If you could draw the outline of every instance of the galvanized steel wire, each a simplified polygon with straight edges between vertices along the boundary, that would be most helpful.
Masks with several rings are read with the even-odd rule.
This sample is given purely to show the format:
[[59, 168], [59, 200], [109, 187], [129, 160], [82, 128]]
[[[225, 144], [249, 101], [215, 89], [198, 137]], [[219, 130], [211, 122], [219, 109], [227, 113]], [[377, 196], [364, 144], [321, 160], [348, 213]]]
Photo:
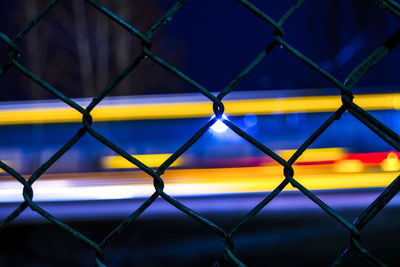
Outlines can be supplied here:
[[[146, 32], [140, 31], [94, 0], [86, 0], [87, 3], [124, 29], [134, 38], [141, 40], [141, 53], [97, 95], [93, 97], [91, 103], [85, 108], [81, 106], [39, 77], [19, 62], [20, 54], [18, 44], [60, 1], [52, 0], [15, 36], [10, 37], [0, 32], [0, 38], [8, 47], [8, 58], [0, 70], [0, 75], [5, 75], [10, 68], [14, 68], [62, 101], [82, 114], [82, 127], [48, 160], [27, 179], [4, 162], [0, 162], [0, 167], [23, 185], [23, 202], [4, 220], [0, 224], [0, 231], [5, 229], [11, 223], [28, 207], [89, 246], [95, 251], [95, 261], [98, 266], [104, 266], [104, 250], [109, 243], [131, 223], [137, 219], [146, 209], [150, 209], [153, 202], [160, 197], [184, 213], [213, 231], [225, 245], [220, 260], [213, 265], [218, 266], [230, 261], [240, 266], [246, 266], [234, 252], [234, 238], [236, 233], [264, 208], [268, 208], [268, 203], [281, 193], [284, 188], [289, 184], [296, 188], [346, 229], [350, 236], [348, 248], [332, 265], [342, 265], [349, 254], [354, 253], [362, 260], [372, 265], [385, 266], [384, 259], [379, 259], [363, 247], [360, 240], [362, 228], [377, 215], [400, 190], [399, 176], [381, 193], [379, 197], [364, 210], [353, 223], [348, 221], [299, 182], [292, 167], [295, 162], [320, 135], [347, 111], [394, 148], [400, 152], [400, 136], [353, 102], [354, 97], [352, 89], [371, 69], [390, 53], [400, 42], [400, 29], [396, 32], [374, 51], [350, 73], [344, 82], [340, 81], [290, 44], [285, 39], [284, 24], [303, 4], [306, 0], [300, 0], [293, 4], [279, 20], [274, 20], [264, 11], [246, 0], [237, 0], [243, 7], [243, 12], [250, 12], [265, 22], [265, 27], [272, 27], [274, 39], [232, 81], [215, 96], [206, 88], [152, 52], [152, 38], [164, 24], [168, 23], [187, 1], [179, 0]], [[93, 121], [91, 113], [102, 100], [115, 90], [124, 78], [145, 60], [151, 60], [196, 89], [210, 100], [213, 105], [215, 116], [204, 125], [172, 155], [155, 171], [106, 138], [92, 127]], [[222, 116], [224, 112], [223, 98], [234, 90], [235, 86], [244, 78], [275, 49], [280, 49], [279, 46], [304, 63], [304, 68], [310, 68], [322, 76], [338, 89], [342, 97], [342, 106], [327, 119], [297, 150], [288, 161], [284, 159], [233, 123]], [[34, 191], [31, 186], [86, 133], [114, 151], [152, 177], [154, 184], [154, 193], [143, 202], [139, 208], [123, 221], [100, 242], [96, 242], [50, 214], [34, 201]], [[163, 172], [199, 139], [218, 119], [224, 122], [231, 130], [264, 153], [282, 166], [282, 182], [245, 216], [230, 230], [224, 229], [164, 192]], [[400, 17], [400, 5], [392, 0], [376, 1], [379, 7], [387, 10], [395, 16]]]

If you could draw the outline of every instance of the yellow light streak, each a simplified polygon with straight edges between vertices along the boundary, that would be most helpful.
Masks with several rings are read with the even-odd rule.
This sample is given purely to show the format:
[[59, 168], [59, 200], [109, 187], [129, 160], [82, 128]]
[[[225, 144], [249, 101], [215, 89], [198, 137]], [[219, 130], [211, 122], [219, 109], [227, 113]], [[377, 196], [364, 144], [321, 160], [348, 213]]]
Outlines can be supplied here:
[[[296, 161], [297, 163], [306, 162], [311, 162], [332, 161], [336, 161], [342, 159], [345, 155], [345, 151], [341, 148], [336, 147], [334, 148], [327, 148], [307, 149]], [[278, 151], [278, 153], [283, 159], [288, 160], [289, 160], [292, 155], [297, 151], [295, 150], [280, 150], [282, 151]]]
[[[107, 156], [102, 159], [102, 164], [103, 168], [108, 169], [118, 169], [135, 168], [139, 168], [121, 156]], [[158, 167], [168, 159], [172, 154], [145, 154], [141, 155], [131, 155], [149, 167], [154, 168]], [[182, 160], [179, 158], [171, 164], [172, 167], [181, 165]]]
[[[257, 167], [201, 169], [185, 169], [169, 170], [162, 176], [165, 182], [165, 192], [174, 196], [186, 196], [220, 194], [267, 192], [274, 190], [284, 179], [283, 175], [275, 172], [279, 169], [263, 166]], [[69, 198], [80, 199], [128, 198], [149, 196], [155, 191], [152, 178], [148, 177], [142, 171], [132, 171], [128, 172], [94, 173], [66, 174], [44, 174], [45, 180], [35, 183], [35, 199], [68, 200]], [[295, 179], [309, 190], [319, 190], [381, 188], [388, 186], [397, 176], [382, 172], [360, 173], [330, 173], [308, 174], [295, 171]], [[21, 197], [22, 185], [10, 177], [0, 181], [0, 203], [2, 194], [13, 194]], [[289, 184], [284, 190], [289, 191], [297, 190]], [[77, 190], [67, 190], [65, 186], [76, 187]], [[71, 175], [80, 182], [71, 182]], [[53, 185], [58, 185], [59, 189], [55, 190]], [[67, 195], [74, 191], [75, 196]], [[41, 194], [47, 194], [47, 196], [38, 196]], [[9, 201], [9, 197], [4, 199]], [[103, 182], [98, 183], [99, 179]]]
[[[213, 113], [212, 103], [203, 101], [196, 102], [165, 103], [155, 104], [138, 104], [134, 105], [98, 106], [91, 113], [95, 121], [137, 120], [158, 119], [193, 118], [198, 117], [211, 117]], [[228, 100], [224, 100], [225, 110], [228, 115], [245, 115], [250, 113], [258, 115], [262, 115], [299, 112], [330, 112], [335, 111], [340, 107], [341, 103], [340, 96], [311, 96], [307, 97], [298, 97], [270, 99]], [[77, 111], [67, 106], [64, 108], [39, 108], [4, 110], [0, 110], [0, 125], [25, 124], [58, 123], [82, 122], [82, 115]], [[366, 110], [375, 110], [400, 109], [400, 94], [370, 94], [368, 95], [357, 95], [353, 101]]]
[[363, 168], [364, 168], [363, 164], [360, 160], [354, 159], [347, 159], [345, 160], [341, 160], [335, 163], [334, 166], [334, 170], [339, 173], [355, 173], [362, 172]]
[[[223, 184], [220, 189], [220, 193], [242, 193], [271, 191], [277, 187], [284, 179], [283, 174], [271, 173], [269, 167], [259, 167], [225, 168], [211, 169], [189, 170], [167, 170], [164, 176], [166, 185], [166, 189], [168, 189], [168, 184], [180, 183], [196, 185], [201, 184], [210, 184], [210, 189], [218, 187]], [[386, 187], [397, 177], [392, 177], [386, 173], [351, 173], [347, 174], [341, 173], [323, 173], [317, 174], [307, 173], [296, 175], [296, 169], [294, 178], [310, 190], [324, 190], [341, 189], [364, 188]], [[298, 190], [289, 185], [285, 190]], [[281, 173], [284, 171], [280, 168]]]

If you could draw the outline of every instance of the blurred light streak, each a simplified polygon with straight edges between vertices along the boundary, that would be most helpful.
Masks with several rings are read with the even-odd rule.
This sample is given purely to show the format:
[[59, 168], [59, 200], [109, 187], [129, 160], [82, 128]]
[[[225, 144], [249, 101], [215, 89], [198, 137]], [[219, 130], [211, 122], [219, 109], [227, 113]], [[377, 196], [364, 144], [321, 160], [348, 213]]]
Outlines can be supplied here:
[[[304, 152], [296, 161], [296, 163], [311, 162], [319, 162], [336, 161], [344, 158], [345, 156], [345, 150], [342, 148], [318, 148], [314, 149], [309, 149]], [[292, 155], [297, 151], [295, 150], [280, 150], [282, 151], [278, 151], [278, 153], [283, 159], [288, 160], [289, 160]]]
[[378, 165], [382, 163], [385, 160], [389, 158], [389, 155], [391, 155], [390, 157], [395, 159], [399, 157], [400, 153], [391, 151], [392, 152], [381, 152], [361, 153], [352, 153], [347, 155], [346, 158], [349, 159], [355, 159], [359, 160], [365, 165]]
[[341, 160], [335, 163], [334, 168], [336, 172], [341, 173], [355, 173], [362, 172], [364, 167], [362, 162], [360, 160], [354, 159], [344, 159], [346, 160]]
[[[199, 169], [189, 169], [167, 170], [163, 176], [165, 183], [165, 192], [174, 196], [200, 196], [243, 193], [252, 193], [272, 191], [283, 181], [282, 166], [259, 166], [257, 167], [227, 168]], [[60, 180], [54, 180], [48, 175], [47, 179], [39, 181], [34, 184], [34, 201], [66, 201], [89, 200], [142, 198], [150, 195], [155, 191], [151, 178], [145, 179], [135, 179], [145, 177], [144, 173], [138, 171], [134, 172], [125, 172], [117, 173], [117, 180], [113, 173], [98, 174], [94, 173], [86, 173], [76, 174], [70, 179], [69, 174], [57, 175]], [[326, 173], [332, 171], [323, 165], [315, 174], [306, 171], [308, 166], [301, 171], [302, 166], [296, 166], [294, 178], [304, 186], [311, 190], [360, 189], [385, 187], [395, 179], [395, 174], [373, 172], [369, 173]], [[23, 187], [18, 181], [1, 181], [0, 194], [0, 202], [16, 202], [23, 201], [22, 196]], [[293, 191], [298, 190], [288, 185], [285, 190]]]
[[[117, 199], [125, 199], [139, 197], [145, 197], [151, 195], [155, 188], [150, 184], [146, 185], [131, 185], [127, 184], [123, 185], [106, 184], [100, 185], [90, 185], [90, 182], [85, 184], [76, 184], [68, 183], [68, 180], [62, 181], [59, 180], [55, 181], [48, 181], [37, 183], [33, 187], [35, 191], [34, 200], [37, 201], [69, 201], [92, 200]], [[23, 186], [17, 182], [10, 182], [1, 188], [0, 189], [0, 202], [23, 202], [24, 200], [22, 194]]]
[[[102, 158], [102, 167], [106, 169], [119, 169], [134, 168], [138, 168], [138, 167], [121, 156], [107, 156]], [[135, 158], [143, 163], [149, 167], [154, 168], [158, 167], [166, 161], [172, 154], [143, 154], [141, 155], [131, 155]], [[170, 166], [174, 167], [181, 165], [182, 160], [183, 159], [179, 158], [173, 162]]]
[[[190, 102], [189, 101], [178, 103], [174, 102], [168, 103], [164, 102], [160, 103], [126, 104], [100, 105], [94, 109], [91, 113], [95, 121], [141, 120], [152, 119], [171, 119], [184, 118], [207, 117], [213, 115], [212, 103], [199, 101]], [[340, 96], [310, 96], [306, 97], [297, 97], [266, 99], [230, 100], [224, 100], [225, 110], [226, 114], [243, 116], [249, 113], [256, 115], [264, 115], [280, 113], [309, 112], [328, 112], [335, 111], [340, 107], [341, 103]], [[20, 108], [0, 109], [0, 125], [51, 123], [82, 122], [82, 115], [74, 109], [68, 107], [38, 108], [40, 107], [24, 108], [22, 103]], [[366, 95], [357, 95], [354, 102], [367, 110], [375, 110], [400, 109], [400, 94], [368, 94]]]

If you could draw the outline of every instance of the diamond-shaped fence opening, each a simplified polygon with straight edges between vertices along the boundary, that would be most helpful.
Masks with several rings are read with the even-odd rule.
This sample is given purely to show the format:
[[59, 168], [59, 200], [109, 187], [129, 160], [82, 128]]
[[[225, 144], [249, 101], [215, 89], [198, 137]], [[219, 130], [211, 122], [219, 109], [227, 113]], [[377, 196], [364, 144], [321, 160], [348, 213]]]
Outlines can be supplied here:
[[[1, 75], [5, 75], [12, 68], [40, 86], [34, 90], [45, 90], [81, 114], [82, 121], [66, 143], [46, 158], [45, 162], [26, 179], [6, 162], [0, 162], [0, 167], [23, 186], [23, 199], [8, 217], [0, 223], [0, 230], [4, 231], [25, 210], [30, 208], [44, 218], [90, 247], [95, 254], [95, 261], [98, 266], [105, 266], [105, 254], [108, 245], [145, 211], [151, 210], [152, 205], [157, 198], [162, 198], [170, 207], [191, 218], [220, 239], [220, 259], [214, 262], [215, 267], [228, 262], [243, 266], [247, 263], [235, 251], [235, 236], [247, 224], [285, 189], [292, 187], [314, 203], [319, 210], [326, 213], [338, 225], [349, 234], [348, 248], [333, 264], [342, 264], [352, 253], [371, 265], [385, 266], [384, 259], [379, 259], [372, 253], [363, 247], [361, 230], [384, 208], [400, 189], [400, 183], [393, 177], [392, 182], [361, 214], [353, 223], [320, 199], [311, 189], [301, 182], [301, 173], [297, 173], [292, 166], [301, 161], [301, 157], [336, 120], [340, 120], [345, 111], [367, 127], [395, 150], [400, 151], [400, 136], [361, 107], [356, 104], [357, 96], [352, 94], [352, 89], [358, 82], [396, 47], [400, 41], [400, 31], [395, 32], [352, 70], [343, 82], [332, 75], [326, 65], [319, 64], [285, 38], [285, 22], [302, 7], [305, 1], [301, 0], [296, 2], [280, 17], [275, 14], [269, 14], [265, 7], [260, 8], [250, 1], [240, 0], [235, 4], [241, 6], [241, 11], [262, 21], [266, 28], [273, 31], [271, 42], [264, 44], [265, 48], [256, 56], [249, 60], [249, 64], [223, 88], [218, 88], [219, 93], [214, 95], [215, 88], [207, 88], [184, 72], [177, 68], [173, 62], [166, 61], [163, 56], [152, 50], [153, 38], [162, 27], [173, 19], [177, 12], [184, 12], [185, 1], [176, 1], [165, 14], [147, 28], [134, 26], [134, 20], [125, 22], [126, 10], [112, 11], [95, 0], [75, 1], [73, 5], [77, 16], [83, 12], [82, 6], [93, 9], [119, 27], [141, 44], [140, 52], [122, 60], [125, 64], [121, 72], [108, 80], [106, 86], [95, 90], [98, 94], [94, 95], [87, 106], [80, 105], [46, 80], [32, 67], [28, 68], [20, 60], [19, 44], [36, 28], [45, 23], [45, 19], [61, 1], [53, 0], [34, 14], [34, 18], [20, 30], [16, 36], [9, 36], [0, 32], [1, 43], [8, 45], [8, 57], [2, 62]], [[145, 61], [150, 61], [167, 71], [170, 75], [179, 79], [202, 94], [213, 108], [214, 116], [203, 122], [190, 138], [182, 140], [180, 147], [156, 167], [146, 165], [146, 163], [102, 135], [101, 131], [92, 126], [93, 121], [92, 114], [100, 103], [119, 87], [122, 82]], [[230, 94], [240, 82], [261, 63], [265, 64], [271, 51], [282, 48], [295, 59], [302, 62], [304, 68], [317, 74], [336, 88], [341, 95], [342, 105], [335, 110], [326, 121], [322, 122], [312, 134], [303, 140], [301, 145], [284, 159], [281, 155], [255, 138], [238, 123], [223, 116], [225, 111], [224, 97]], [[154, 185], [149, 194], [136, 210], [110, 232], [104, 234], [101, 241], [92, 239], [54, 216], [35, 201], [35, 183], [44, 179], [50, 167], [57, 163], [84, 136], [92, 138], [96, 143], [100, 143], [145, 173]], [[178, 199], [173, 198], [163, 186], [169, 179], [163, 179], [164, 172], [171, 169], [176, 161], [180, 160], [185, 152], [193, 146], [218, 120], [225, 124], [237, 138], [247, 142], [266, 158], [270, 158], [281, 170], [281, 177], [278, 184], [264, 198], [236, 223], [232, 229], [227, 229], [201, 215]], [[400, 5], [392, 0], [377, 1], [380, 7], [398, 17], [400, 13]], [[83, 40], [79, 48], [81, 65], [88, 62], [87, 44], [89, 40]], [[82, 72], [82, 85], [87, 81], [90, 69], [83, 67]], [[102, 60], [111, 56], [105, 51]], [[77, 38], [88, 38], [83, 34], [78, 34]], [[76, 27], [84, 27], [79, 23]]]

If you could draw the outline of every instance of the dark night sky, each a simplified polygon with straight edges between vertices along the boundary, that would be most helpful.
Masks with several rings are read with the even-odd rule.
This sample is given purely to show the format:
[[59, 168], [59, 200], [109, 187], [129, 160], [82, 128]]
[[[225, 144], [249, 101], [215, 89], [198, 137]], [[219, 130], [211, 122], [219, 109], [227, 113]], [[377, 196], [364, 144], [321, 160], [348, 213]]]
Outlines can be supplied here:
[[[237, 2], [227, 1], [204, 1], [200, 3], [190, 0], [173, 21], [164, 31], [185, 41], [187, 45], [187, 73], [206, 86], [218, 90], [224, 86], [235, 76], [273, 40], [272, 28]], [[400, 24], [396, 17], [378, 7], [371, 1], [338, 1], [330, 2], [308, 1], [284, 25], [286, 40], [297, 49], [334, 74], [339, 80], [343, 80], [351, 70], [386, 39], [397, 30]], [[283, 49], [275, 49], [238, 87], [243, 90], [252, 90], [276, 88], [289, 88], [329, 87], [333, 86], [305, 66], [300, 61]], [[400, 55], [398, 47], [390, 57], [386, 59], [363, 80], [362, 84], [371, 86], [390, 85], [398, 84], [398, 73], [397, 63]], [[251, 1], [259, 8], [277, 20], [294, 1], [275, 1], [273, 4], [267, 1]]]

